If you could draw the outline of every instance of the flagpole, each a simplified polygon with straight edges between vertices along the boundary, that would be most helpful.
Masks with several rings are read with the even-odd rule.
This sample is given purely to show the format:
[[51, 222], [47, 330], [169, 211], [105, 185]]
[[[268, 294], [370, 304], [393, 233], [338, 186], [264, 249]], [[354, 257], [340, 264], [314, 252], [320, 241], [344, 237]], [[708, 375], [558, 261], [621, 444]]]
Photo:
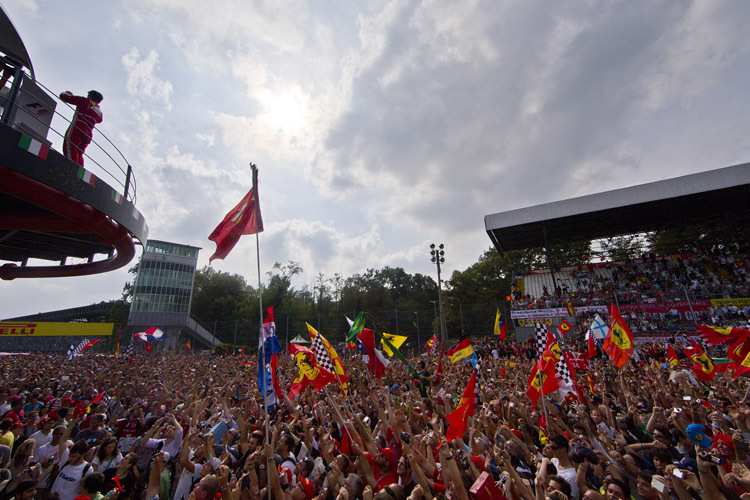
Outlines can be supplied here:
[[545, 400], [545, 398], [543, 386], [542, 372], [537, 366], [537, 375], [540, 385], [540, 390], [542, 402], [543, 410], [545, 416], [545, 420], [547, 423], [549, 422], [548, 417]]
[[[262, 335], [263, 329], [263, 314], [262, 291], [261, 273], [260, 260], [258, 216], [257, 166], [251, 162], [250, 167], [252, 172], [253, 184], [253, 194], [254, 202], [256, 206], [254, 212], [256, 244], [256, 253], [258, 280], [259, 312], [259, 335]], [[265, 365], [265, 342], [260, 342], [259, 358], [258, 361], [262, 365], [263, 375], [263, 401], [265, 416], [265, 441], [267, 445], [270, 444], [270, 419], [266, 397], [268, 392], [267, 387], [267, 375]], [[267, 485], [270, 485], [270, 470], [266, 466], [267, 480]], [[268, 492], [268, 499], [271, 500], [271, 491], [269, 487]], [[278, 395], [275, 395], [278, 400]]]
[[[332, 406], [333, 406], [334, 410], [339, 418], [350, 440], [350, 443], [354, 443], [353, 439], [345, 423], [345, 421], [338, 408], [334, 401], [328, 392], [326, 387], [324, 385], [323, 390]], [[353, 409], [352, 412], [354, 414]]]
[[687, 288], [683, 284], [683, 290], [685, 294], [690, 308], [693, 321], [694, 325], [697, 325], [697, 319], [692, 304]]
[[335, 365], [334, 368], [334, 373], [339, 383], [339, 386], [344, 397], [344, 400], [349, 407], [350, 411], [354, 414], [354, 410], [348, 398], [346, 391], [344, 390], [343, 383], [340, 378], [336, 370]]

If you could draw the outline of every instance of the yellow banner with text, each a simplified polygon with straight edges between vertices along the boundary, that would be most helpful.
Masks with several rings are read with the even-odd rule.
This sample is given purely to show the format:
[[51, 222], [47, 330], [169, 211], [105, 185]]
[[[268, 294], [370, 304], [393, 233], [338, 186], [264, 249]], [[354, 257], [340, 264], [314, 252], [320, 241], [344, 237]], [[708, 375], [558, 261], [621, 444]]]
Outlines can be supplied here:
[[9, 322], [0, 322], [0, 337], [31, 337], [54, 336], [112, 336], [114, 329], [114, 323], [77, 323], [55, 322], [44, 322], [22, 321]]

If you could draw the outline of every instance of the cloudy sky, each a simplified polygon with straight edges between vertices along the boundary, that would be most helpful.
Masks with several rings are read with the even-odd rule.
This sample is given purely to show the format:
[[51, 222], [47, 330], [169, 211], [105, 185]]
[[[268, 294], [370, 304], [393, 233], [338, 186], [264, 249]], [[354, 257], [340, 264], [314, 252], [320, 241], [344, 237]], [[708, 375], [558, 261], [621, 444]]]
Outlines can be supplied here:
[[[66, 89], [81, 94], [94, 87], [103, 93], [104, 131], [119, 147], [136, 170], [138, 206], [149, 224], [151, 237], [202, 247], [199, 265], [206, 265], [215, 245], [206, 238], [225, 213], [240, 200], [250, 186], [249, 161], [259, 165], [261, 203], [266, 230], [261, 236], [262, 269], [291, 260], [301, 263], [308, 284], [317, 273], [352, 275], [370, 267], [399, 266], [410, 272], [433, 273], [428, 243], [446, 244], [446, 274], [469, 266], [490, 246], [482, 218], [488, 214], [750, 161], [750, 37], [746, 36], [750, 5], [747, 1], [465, 1], [417, 0], [311, 1], [299, 0], [233, 1], [155, 0], [99, 1], [5, 0], [1, 1], [25, 42], [39, 80], [57, 93]], [[0, 318], [117, 299], [128, 274], [123, 270], [94, 277], [1, 282]], [[240, 274], [257, 284], [254, 238], [245, 238], [225, 261], [214, 261], [216, 269]]]

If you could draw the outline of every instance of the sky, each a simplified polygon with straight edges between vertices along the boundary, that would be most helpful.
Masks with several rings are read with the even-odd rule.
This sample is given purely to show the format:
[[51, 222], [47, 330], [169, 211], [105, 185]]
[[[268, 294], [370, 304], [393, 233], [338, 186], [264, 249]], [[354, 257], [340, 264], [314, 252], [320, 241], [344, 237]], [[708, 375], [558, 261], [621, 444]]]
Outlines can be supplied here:
[[[370, 268], [401, 267], [410, 273], [436, 274], [429, 255], [429, 243], [445, 243], [444, 278], [473, 264], [491, 245], [484, 227], [484, 215], [750, 162], [750, 39], [747, 35], [750, 1], [659, 1], [397, 0], [332, 1], [278, 0], [256, 1], [132, 0], [88, 1], [1, 0], [26, 45], [38, 80], [55, 92], [99, 90], [104, 96], [101, 131], [117, 145], [136, 171], [138, 208], [148, 223], [151, 238], [201, 247], [199, 266], [207, 265], [215, 246], [206, 237], [251, 186], [250, 161], [258, 166], [260, 201], [266, 230], [260, 236], [261, 269], [264, 274], [277, 262], [298, 262], [304, 270], [296, 286], [310, 285], [317, 274], [350, 276]], [[93, 277], [0, 281], [0, 318], [77, 306], [118, 298], [128, 277], [126, 268]], [[255, 237], [245, 237], [224, 261], [213, 261], [216, 270], [240, 274], [257, 286]]]

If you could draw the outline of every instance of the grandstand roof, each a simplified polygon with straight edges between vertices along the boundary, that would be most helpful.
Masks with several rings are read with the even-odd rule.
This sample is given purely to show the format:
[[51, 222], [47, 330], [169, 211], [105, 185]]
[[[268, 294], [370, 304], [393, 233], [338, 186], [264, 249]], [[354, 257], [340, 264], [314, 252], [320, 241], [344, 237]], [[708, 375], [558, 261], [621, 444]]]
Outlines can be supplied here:
[[38, 321], [67, 322], [84, 320], [88, 322], [106, 322], [107, 316], [110, 310], [114, 306], [114, 301], [102, 302], [97, 304], [93, 304], [65, 309], [51, 311], [11, 318], [8, 318], [2, 321]]
[[685, 223], [721, 219], [747, 218], [750, 214], [750, 162], [734, 166], [555, 202], [484, 216], [486, 231], [498, 251], [503, 251], [547, 246], [549, 244], [591, 240], [663, 229]]

